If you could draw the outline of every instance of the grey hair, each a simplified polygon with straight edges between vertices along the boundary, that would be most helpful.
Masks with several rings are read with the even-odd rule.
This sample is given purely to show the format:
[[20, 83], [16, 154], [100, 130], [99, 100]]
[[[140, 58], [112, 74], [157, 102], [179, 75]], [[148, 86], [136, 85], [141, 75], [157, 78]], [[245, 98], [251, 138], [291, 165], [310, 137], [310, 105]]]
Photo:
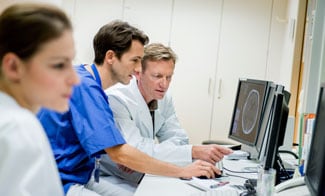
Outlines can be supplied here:
[[177, 56], [171, 48], [160, 43], [154, 43], [147, 45], [144, 49], [144, 55], [142, 59], [142, 70], [143, 72], [146, 68], [146, 62], [149, 61], [153, 61], [166, 60], [164, 61], [172, 60], [174, 64], [175, 64], [177, 60]]

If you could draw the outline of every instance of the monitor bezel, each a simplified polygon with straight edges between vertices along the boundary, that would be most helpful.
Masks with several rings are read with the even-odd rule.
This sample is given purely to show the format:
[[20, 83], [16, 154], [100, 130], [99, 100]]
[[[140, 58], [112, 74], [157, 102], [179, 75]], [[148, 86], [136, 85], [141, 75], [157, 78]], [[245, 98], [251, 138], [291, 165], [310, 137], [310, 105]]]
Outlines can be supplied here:
[[[255, 146], [257, 142], [257, 138], [258, 138], [262, 120], [263, 114], [265, 107], [267, 96], [266, 96], [270, 86], [271, 86], [272, 82], [271, 81], [261, 80], [254, 79], [240, 78], [238, 82], [236, 94], [231, 122], [230, 129], [228, 133], [228, 138], [232, 139], [243, 144], [248, 146], [249, 148]], [[263, 85], [264, 87], [262, 107], [260, 109], [260, 116], [258, 120], [258, 127], [256, 131], [255, 137], [253, 142], [250, 142], [241, 138], [237, 136], [232, 134], [233, 126], [234, 126], [234, 122], [236, 115], [236, 111], [240, 94], [240, 90], [243, 83], [248, 83], [260, 85]]]
[[[281, 159], [278, 152], [279, 148], [283, 143], [283, 136], [285, 135], [286, 127], [287, 122], [289, 114], [289, 105], [290, 93], [284, 90], [284, 87], [280, 85], [277, 85], [277, 89], [274, 95], [274, 98], [272, 106], [272, 110], [270, 116], [268, 129], [264, 140], [268, 142], [265, 145], [265, 151], [263, 160], [262, 165], [265, 170], [272, 168], [276, 170], [276, 177], [275, 184], [280, 184], [281, 180], [280, 176], [282, 175], [280, 171], [282, 165], [280, 165]], [[286, 176], [287, 180], [290, 176]], [[288, 175], [287, 173], [284, 174]]]
[[[324, 168], [325, 160], [325, 150], [323, 150], [323, 152], [316, 151], [318, 152], [312, 151], [312, 149], [324, 149], [325, 147], [325, 143], [323, 142], [317, 142], [322, 146], [315, 147], [316, 143], [315, 142], [315, 138], [323, 138], [325, 135], [324, 131], [320, 125], [319, 121], [324, 121], [324, 119], [321, 119], [320, 112], [325, 112], [325, 99], [325, 83], [321, 83], [320, 87], [317, 105], [316, 114], [312, 135], [309, 154], [306, 169], [305, 177], [304, 177], [306, 185], [307, 186], [309, 191], [312, 195], [313, 196], [323, 196], [325, 192], [324, 182], [325, 178], [325, 166]], [[320, 176], [319, 179], [313, 179], [316, 177], [310, 175], [310, 171], [317, 165], [313, 164], [315, 163], [320, 160], [319, 159], [323, 160], [321, 165], [318, 164], [319, 167], [318, 168]], [[318, 180], [318, 184], [316, 188], [313, 184], [314, 184], [316, 180]], [[316, 160], [314, 157], [314, 155], [318, 157]], [[319, 156], [323, 155], [320, 159]]]
[[274, 101], [277, 85], [275, 84], [271, 84], [269, 88], [268, 96], [263, 115], [260, 129], [258, 137], [256, 142], [255, 147], [257, 154], [257, 158], [259, 161], [263, 161], [266, 149], [267, 139], [269, 132], [270, 121], [272, 116], [273, 103]]

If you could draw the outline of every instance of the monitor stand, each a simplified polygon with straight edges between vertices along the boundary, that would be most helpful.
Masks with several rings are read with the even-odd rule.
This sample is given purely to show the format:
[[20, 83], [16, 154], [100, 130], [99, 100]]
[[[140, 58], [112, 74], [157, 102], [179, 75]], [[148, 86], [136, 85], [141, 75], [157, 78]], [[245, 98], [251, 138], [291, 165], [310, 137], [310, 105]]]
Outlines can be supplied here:
[[256, 149], [256, 147], [243, 144], [242, 145], [241, 150], [243, 151], [247, 151], [245, 152], [249, 153], [249, 155], [248, 159], [255, 160], [259, 159], [258, 158], [258, 154], [259, 155]]

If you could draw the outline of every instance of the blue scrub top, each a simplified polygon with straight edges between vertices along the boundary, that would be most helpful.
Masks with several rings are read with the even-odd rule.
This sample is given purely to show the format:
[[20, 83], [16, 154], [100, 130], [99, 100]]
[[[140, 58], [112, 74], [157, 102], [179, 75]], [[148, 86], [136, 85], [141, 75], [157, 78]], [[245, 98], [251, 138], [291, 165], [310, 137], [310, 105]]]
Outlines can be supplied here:
[[109, 105], [107, 97], [102, 88], [100, 83], [98, 84], [92, 75], [87, 71], [83, 65], [75, 66], [75, 68], [81, 80], [81, 84], [74, 88], [68, 112], [62, 113], [58, 113], [44, 108], [37, 114], [45, 130], [51, 144], [58, 167], [63, 186], [66, 194], [71, 185], [76, 184], [86, 184], [89, 180], [95, 165], [95, 156], [101, 154], [105, 153], [104, 149], [126, 143], [117, 127], [115, 125], [113, 114]]

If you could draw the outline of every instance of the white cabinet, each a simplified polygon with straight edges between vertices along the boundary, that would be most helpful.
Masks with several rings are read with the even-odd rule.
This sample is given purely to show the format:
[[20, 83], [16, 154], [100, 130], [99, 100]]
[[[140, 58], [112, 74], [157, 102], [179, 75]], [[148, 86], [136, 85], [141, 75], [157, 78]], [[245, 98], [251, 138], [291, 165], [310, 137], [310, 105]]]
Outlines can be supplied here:
[[72, 20], [74, 28], [74, 34], [76, 49], [77, 53], [75, 59], [75, 63], [92, 63], [94, 59], [93, 39], [100, 27], [106, 24], [114, 19], [122, 19], [123, 4], [123, 0], [95, 0], [91, 1], [87, 0], [62, 0], [63, 7], [70, 16]]
[[183, 126], [189, 134], [190, 139], [192, 143], [198, 143], [209, 138], [209, 134], [213, 99], [214, 81], [216, 70], [217, 58], [219, 42], [219, 38], [222, 4], [222, 0], [207, 0], [203, 1], [191, 0], [176, 0], [174, 6], [174, 12], [172, 20], [171, 46], [177, 54], [179, 59], [176, 65], [175, 72], [171, 86], [177, 114]]
[[260, 1], [256, 0], [236, 1], [238, 0], [228, 0], [224, 2], [220, 43], [217, 66], [216, 84], [215, 97], [213, 107], [210, 134], [210, 139], [227, 139], [230, 126], [238, 82], [238, 78], [249, 78], [274, 81], [273, 82], [284, 85], [286, 90], [290, 91], [291, 73], [293, 63], [295, 31], [295, 23], [299, 2], [295, 1], [267, 0]]
[[228, 136], [238, 82], [239, 77], [261, 79], [265, 79], [267, 66], [270, 31], [271, 27], [270, 24], [272, 13], [272, 0], [248, 0], [244, 1], [230, 0], [224, 1], [222, 22], [219, 51], [217, 64], [218, 66], [216, 80], [216, 87], [214, 103], [212, 114], [211, 139], [224, 139]]
[[[213, 0], [197, 1], [175, 0], [172, 24], [171, 45], [180, 58], [176, 66], [175, 75], [172, 86], [173, 94], [177, 112], [181, 122], [188, 132], [192, 143], [199, 144], [204, 140], [211, 139], [227, 139], [233, 108], [238, 81], [240, 77], [259, 79], [266, 79], [281, 83], [278, 77], [281, 73], [279, 68], [281, 61], [281, 56], [283, 40], [283, 30], [287, 26], [273, 20], [285, 16], [287, 2], [270, 0], [249, 0], [241, 1], [235, 0], [217, 1]], [[291, 78], [291, 74], [287, 74], [288, 80]], [[269, 73], [275, 70], [275, 75]], [[288, 64], [289, 70], [292, 64]]]
[[[227, 138], [237, 85], [238, 77], [275, 80], [280, 74], [276, 72], [281, 64], [281, 59], [284, 29], [288, 23], [279, 26], [273, 21], [279, 16], [285, 18], [287, 1], [279, 0], [179, 0], [96, 0], [92, 1], [86, 0], [63, 0], [63, 6], [71, 16], [75, 27], [75, 33], [77, 54], [76, 63], [89, 63], [93, 61], [92, 38], [101, 26], [114, 19], [122, 19], [139, 28], [149, 35], [151, 42], [161, 42], [172, 47], [179, 57], [177, 62], [171, 88], [178, 117], [182, 125], [187, 130], [192, 144], [198, 144], [207, 139], [223, 139]], [[275, 9], [279, 4], [285, 5], [282, 9]], [[292, 65], [288, 62], [285, 66], [290, 70]], [[291, 73], [285, 76], [290, 81]]]
[[127, 21], [132, 25], [144, 31], [149, 37], [151, 43], [155, 42], [159, 42], [167, 45], [170, 39], [170, 32], [173, 3], [173, 0], [154, 1], [150, 0], [125, 0], [123, 7], [123, 20]]

